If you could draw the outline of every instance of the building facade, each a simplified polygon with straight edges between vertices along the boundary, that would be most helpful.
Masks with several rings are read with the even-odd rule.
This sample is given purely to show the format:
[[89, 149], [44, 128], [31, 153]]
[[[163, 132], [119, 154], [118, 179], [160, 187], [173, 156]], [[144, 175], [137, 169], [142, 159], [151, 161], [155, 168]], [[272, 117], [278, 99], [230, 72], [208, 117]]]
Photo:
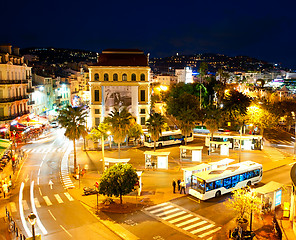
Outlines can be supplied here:
[[99, 125], [110, 112], [116, 108], [120, 110], [121, 108], [126, 107], [131, 114], [136, 118], [138, 124], [144, 126], [149, 116], [150, 110], [150, 89], [149, 85], [150, 69], [148, 66], [148, 58], [143, 51], [132, 49], [108, 49], [103, 51], [98, 57], [98, 64], [89, 67], [90, 102], [90, 115], [92, 127]]
[[177, 77], [177, 79], [178, 83], [182, 82], [187, 84], [188, 83], [193, 83], [192, 69], [190, 67], [186, 67], [183, 69], [175, 69], [175, 74]]
[[32, 84], [31, 67], [28, 67], [24, 61], [24, 59], [19, 53], [19, 48], [15, 47], [12, 50], [12, 46], [10, 44], [6, 45], [1, 45], [0, 48], [0, 122], [6, 122], [12, 120], [17, 117], [25, 114], [31, 112], [33, 106], [28, 104], [29, 99], [30, 95], [33, 91]]

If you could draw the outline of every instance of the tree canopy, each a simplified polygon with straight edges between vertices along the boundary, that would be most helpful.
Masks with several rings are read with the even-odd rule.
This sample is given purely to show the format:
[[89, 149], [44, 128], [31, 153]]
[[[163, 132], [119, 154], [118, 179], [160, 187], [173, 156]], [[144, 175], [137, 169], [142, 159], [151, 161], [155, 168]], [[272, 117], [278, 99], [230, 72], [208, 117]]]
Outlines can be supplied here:
[[164, 118], [161, 114], [157, 113], [151, 113], [149, 118], [146, 122], [147, 129], [151, 136], [151, 138], [154, 142], [154, 152], [156, 147], [156, 142], [159, 138], [161, 134], [165, 124], [165, 120]]
[[101, 179], [99, 187], [99, 193], [111, 197], [114, 195], [116, 197], [120, 197], [120, 204], [122, 204], [122, 196], [128, 194], [134, 190], [135, 184], [136, 184], [138, 180], [138, 176], [135, 169], [129, 164], [123, 164], [119, 163], [111, 167], [106, 171], [104, 173]]

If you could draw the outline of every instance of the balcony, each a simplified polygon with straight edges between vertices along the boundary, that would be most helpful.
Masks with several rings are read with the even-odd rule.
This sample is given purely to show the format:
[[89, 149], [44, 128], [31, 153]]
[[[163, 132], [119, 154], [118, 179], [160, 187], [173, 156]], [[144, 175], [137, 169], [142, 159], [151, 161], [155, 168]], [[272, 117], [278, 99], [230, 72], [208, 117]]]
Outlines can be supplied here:
[[53, 88], [57, 88], [57, 84], [53, 84]]
[[3, 103], [12, 102], [24, 99], [28, 99], [30, 97], [27, 95], [22, 95], [24, 96], [19, 96], [8, 98], [0, 98], [0, 103]]
[[28, 100], [27, 105], [34, 105], [35, 103], [35, 101], [29, 101]]
[[62, 98], [62, 96], [58, 96], [55, 98], [60, 99]]
[[6, 121], [15, 119], [17, 117], [30, 113], [30, 111], [22, 111], [24, 112], [20, 112], [16, 114], [8, 116], [0, 116], [0, 121]]
[[27, 93], [33, 93], [34, 92], [34, 88], [27, 88]]
[[11, 84], [27, 84], [28, 82], [28, 80], [0, 80], [0, 84], [4, 85]]

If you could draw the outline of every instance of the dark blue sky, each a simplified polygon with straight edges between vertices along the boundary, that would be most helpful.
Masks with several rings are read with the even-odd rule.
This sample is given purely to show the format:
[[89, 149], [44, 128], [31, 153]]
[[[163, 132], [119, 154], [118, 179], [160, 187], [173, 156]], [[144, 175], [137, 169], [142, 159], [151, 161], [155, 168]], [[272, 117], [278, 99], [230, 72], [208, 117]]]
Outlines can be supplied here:
[[245, 55], [273, 62], [278, 62], [285, 66], [296, 69], [296, 49], [295, 45], [296, 29], [295, 11], [296, 2], [292, 0], [270, 1], [251, 0], [245, 1], [214, 1], [210, 0], [204, 1], [197, 0], [193, 1], [163, 1], [159, 0], [143, 1], [109, 1], [91, 0], [78, 1], [74, 0], [70, 1], [57, 0], [45, 1], [27, 0], [29, 1], [13, 1], [1, 3], [1, 13], [2, 27], [0, 35], [0, 42], [13, 44], [22, 48], [35, 46], [40, 47], [46, 47], [50, 46], [64, 48], [73, 48], [89, 50], [100, 52], [106, 48], [138, 48], [150, 53], [152, 57], [163, 57], [175, 54], [191, 54], [208, 52], [213, 53], [220, 53], [232, 56], [239, 55]]

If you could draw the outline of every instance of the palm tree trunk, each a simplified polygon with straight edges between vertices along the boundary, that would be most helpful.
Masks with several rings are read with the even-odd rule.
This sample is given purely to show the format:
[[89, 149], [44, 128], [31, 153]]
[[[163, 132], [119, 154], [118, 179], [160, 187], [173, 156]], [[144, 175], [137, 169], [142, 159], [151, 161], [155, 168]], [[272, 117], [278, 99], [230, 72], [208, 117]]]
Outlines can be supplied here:
[[156, 141], [154, 141], [154, 153], [156, 150]]
[[120, 160], [120, 141], [118, 144], [118, 157]]
[[77, 167], [76, 156], [76, 143], [74, 138], [73, 143], [74, 157], [74, 173], [76, 174]]
[[122, 204], [122, 194], [120, 194], [120, 204]]

